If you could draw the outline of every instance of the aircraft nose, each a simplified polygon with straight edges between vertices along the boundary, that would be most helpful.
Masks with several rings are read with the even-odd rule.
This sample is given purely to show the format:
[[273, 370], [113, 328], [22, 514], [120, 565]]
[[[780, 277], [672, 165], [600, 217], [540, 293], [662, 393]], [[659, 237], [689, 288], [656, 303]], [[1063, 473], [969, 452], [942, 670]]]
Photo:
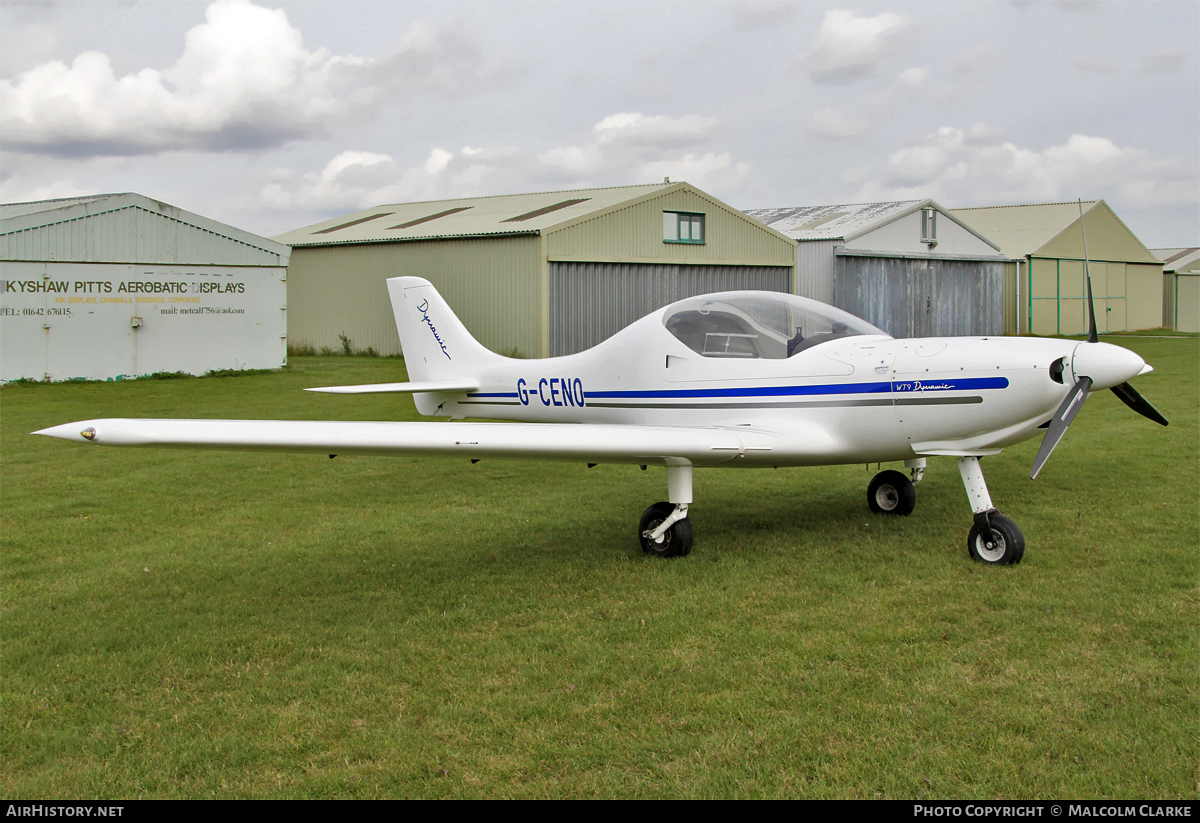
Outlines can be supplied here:
[[1075, 350], [1072, 362], [1072, 370], [1076, 377], [1088, 376], [1093, 380], [1093, 389], [1111, 388], [1126, 382], [1141, 373], [1146, 364], [1140, 356], [1124, 348], [1106, 343], [1085, 343], [1080, 344]]

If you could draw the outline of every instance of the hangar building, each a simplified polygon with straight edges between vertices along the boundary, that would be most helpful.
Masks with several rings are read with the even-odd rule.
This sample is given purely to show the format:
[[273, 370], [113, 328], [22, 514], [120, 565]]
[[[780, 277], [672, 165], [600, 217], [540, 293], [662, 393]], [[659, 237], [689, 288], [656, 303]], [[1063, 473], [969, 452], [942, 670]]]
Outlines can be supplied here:
[[121, 379], [161, 372], [201, 374], [211, 370], [277, 368], [286, 362], [286, 276], [290, 250], [284, 245], [132, 192], [2, 205], [0, 211], [0, 380]]
[[951, 213], [998, 243], [1004, 254], [1013, 260], [1006, 270], [1006, 303], [1015, 316], [1016, 333], [1076, 335], [1088, 333], [1084, 270], [1084, 227], [1099, 333], [1154, 328], [1163, 326], [1163, 266], [1103, 200], [1083, 201], [1081, 219], [1079, 202], [1072, 202], [954, 209]]
[[865, 319], [896, 337], [912, 337], [1003, 334], [1004, 330], [1003, 301], [1003, 268], [1006, 260], [995, 243], [931, 199], [910, 201], [747, 210], [747, 214], [796, 240], [796, 293], [830, 303]]
[[430, 279], [480, 343], [500, 353], [540, 357], [575, 353], [596, 344], [650, 311], [689, 295], [740, 288], [791, 292], [795, 254], [793, 241], [686, 183], [659, 184], [381, 205], [282, 234], [273, 239], [293, 247], [288, 283], [290, 343], [295, 347], [342, 349], [344, 336], [354, 349], [399, 355], [400, 345], [384, 281], [391, 276], [412, 275]]
[[1176, 331], [1200, 332], [1200, 247], [1151, 249], [1152, 253], [1164, 263], [1164, 284], [1163, 325]]

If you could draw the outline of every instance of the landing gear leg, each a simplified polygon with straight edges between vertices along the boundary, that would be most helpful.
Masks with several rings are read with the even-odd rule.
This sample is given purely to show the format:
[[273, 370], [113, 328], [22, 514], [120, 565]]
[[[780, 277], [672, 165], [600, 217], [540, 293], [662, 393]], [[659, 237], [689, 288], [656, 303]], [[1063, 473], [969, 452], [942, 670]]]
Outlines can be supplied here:
[[927, 462], [925, 457], [904, 461], [905, 468], [909, 470], [910, 474], [910, 479], [913, 484], [919, 483], [923, 478]]
[[691, 551], [693, 539], [692, 526], [687, 516], [689, 505], [692, 501], [692, 466], [689, 462], [681, 460], [676, 463], [672, 459], [667, 466], [669, 502], [656, 503], [645, 511], [639, 523], [639, 539], [644, 552], [661, 557], [685, 556]]
[[959, 470], [973, 510], [975, 522], [968, 535], [968, 549], [970, 557], [977, 561], [993, 565], [1007, 565], [1020, 563], [1025, 549], [1025, 538], [1018, 526], [1010, 519], [1002, 515], [993, 507], [977, 457], [958, 458]]

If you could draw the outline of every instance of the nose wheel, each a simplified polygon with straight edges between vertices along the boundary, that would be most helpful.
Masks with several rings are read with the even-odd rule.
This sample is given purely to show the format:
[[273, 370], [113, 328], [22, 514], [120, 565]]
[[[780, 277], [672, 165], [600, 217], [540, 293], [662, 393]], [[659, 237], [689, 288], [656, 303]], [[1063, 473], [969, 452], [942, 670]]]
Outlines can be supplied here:
[[969, 555], [973, 560], [992, 565], [1011, 565], [1021, 562], [1025, 548], [1025, 542], [1023, 534], [1015, 522], [993, 510], [976, 518], [976, 523], [970, 531], [967, 542]]
[[1013, 565], [1021, 562], [1025, 549], [1025, 540], [1022, 532], [1015, 522], [1001, 514], [993, 506], [976, 455], [958, 459], [959, 469], [974, 512], [974, 524], [969, 533], [967, 542], [969, 555], [973, 560], [990, 565]]

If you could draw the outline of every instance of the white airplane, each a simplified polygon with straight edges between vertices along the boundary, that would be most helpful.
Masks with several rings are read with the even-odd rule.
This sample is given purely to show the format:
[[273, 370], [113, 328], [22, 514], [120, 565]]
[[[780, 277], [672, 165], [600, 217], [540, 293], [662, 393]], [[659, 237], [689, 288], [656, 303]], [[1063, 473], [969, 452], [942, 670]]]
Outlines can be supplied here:
[[430, 282], [416, 277], [398, 277], [386, 281], [411, 382], [309, 389], [340, 394], [412, 392], [419, 412], [457, 420], [471, 416], [522, 421], [518, 423], [95, 419], [47, 428], [35, 433], [97, 445], [276, 450], [337, 454], [402, 454], [480, 459], [500, 458], [666, 466], [668, 495], [643, 513], [637, 531], [644, 552], [664, 557], [687, 555], [694, 539], [687, 506], [693, 501], [693, 467], [767, 467], [902, 462], [908, 471], [882, 470], [868, 485], [868, 503], [874, 513], [911, 514], [928, 456], [955, 457], [975, 516], [967, 542], [971, 558], [994, 565], [1020, 562], [1026, 545], [1019, 527], [993, 507], [978, 460], [1047, 430], [1030, 475], [1035, 477], [1092, 389], [1111, 388], [1129, 407], [1165, 426], [1168, 422], [1126, 381], [1153, 370], [1134, 352], [1096, 340], [1094, 317], [1089, 342], [1024, 338], [897, 339], [843, 311], [806, 298], [771, 292], [729, 292], [688, 298], [653, 312], [586, 352], [548, 359], [522, 360], [498, 356], [474, 340]]

